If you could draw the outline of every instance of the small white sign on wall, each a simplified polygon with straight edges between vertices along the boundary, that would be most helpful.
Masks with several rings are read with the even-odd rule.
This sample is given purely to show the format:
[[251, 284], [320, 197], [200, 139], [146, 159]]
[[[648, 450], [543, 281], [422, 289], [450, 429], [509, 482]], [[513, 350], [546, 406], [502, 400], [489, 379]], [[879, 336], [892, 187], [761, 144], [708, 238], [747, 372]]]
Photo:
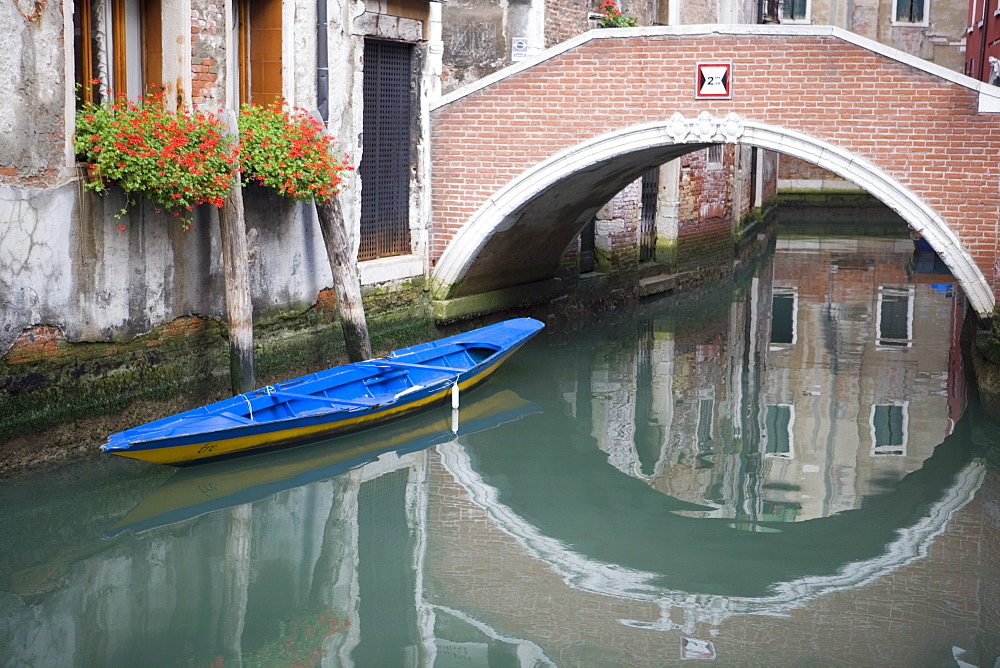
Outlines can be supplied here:
[[516, 37], [512, 39], [511, 56], [511, 62], [525, 60], [528, 56], [528, 38], [524, 37]]

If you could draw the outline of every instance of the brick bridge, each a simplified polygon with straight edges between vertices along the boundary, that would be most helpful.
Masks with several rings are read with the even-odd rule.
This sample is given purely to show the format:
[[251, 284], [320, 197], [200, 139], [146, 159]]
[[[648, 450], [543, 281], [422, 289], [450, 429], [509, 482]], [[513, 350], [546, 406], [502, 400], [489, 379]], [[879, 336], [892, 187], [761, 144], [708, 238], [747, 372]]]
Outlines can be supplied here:
[[[560, 256], [602, 204], [648, 169], [715, 142], [751, 145], [808, 160], [862, 187], [896, 211], [932, 245], [957, 278], [979, 314], [992, 312], [1000, 282], [1000, 127], [1000, 90], [846, 31], [830, 27], [733, 25], [594, 30], [442, 98], [432, 109], [432, 222], [429, 240], [434, 300], [439, 303], [495, 291], [530, 293], [555, 275]], [[696, 63], [716, 60], [732, 62], [731, 99], [694, 99]]]

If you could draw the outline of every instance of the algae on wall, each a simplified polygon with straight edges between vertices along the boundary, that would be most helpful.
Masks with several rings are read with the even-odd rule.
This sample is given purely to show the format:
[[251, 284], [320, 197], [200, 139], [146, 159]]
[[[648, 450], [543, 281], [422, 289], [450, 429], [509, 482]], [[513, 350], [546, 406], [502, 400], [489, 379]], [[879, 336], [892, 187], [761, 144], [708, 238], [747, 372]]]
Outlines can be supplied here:
[[[223, 322], [214, 318], [183, 317], [124, 343], [71, 343], [54, 327], [39, 328], [0, 362], [0, 472], [75, 454], [95, 453], [108, 434], [229, 396], [227, 332]], [[347, 362], [343, 338], [329, 291], [322, 292], [318, 305], [299, 313], [288, 311], [255, 323], [257, 366], [260, 384], [270, 384]], [[375, 354], [439, 337], [429, 316], [421, 279], [397, 285], [370, 288], [365, 298]]]

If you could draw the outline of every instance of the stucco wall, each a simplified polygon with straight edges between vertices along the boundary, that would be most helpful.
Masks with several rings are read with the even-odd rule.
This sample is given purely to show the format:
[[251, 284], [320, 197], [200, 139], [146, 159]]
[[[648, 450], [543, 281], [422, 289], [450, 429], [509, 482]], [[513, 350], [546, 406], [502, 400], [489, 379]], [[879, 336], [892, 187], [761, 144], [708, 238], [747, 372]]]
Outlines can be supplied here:
[[63, 162], [64, 134], [63, 116], [66, 94], [62, 79], [64, 65], [62, 4], [55, 2], [17, 0], [0, 4], [0, 78], [0, 184], [41, 185], [55, 181]]
[[[6, 353], [23, 329], [39, 323], [60, 327], [70, 341], [112, 341], [131, 337], [183, 315], [223, 316], [225, 312], [216, 209], [207, 207], [198, 211], [191, 229], [184, 232], [176, 219], [139, 206], [127, 220], [118, 221], [113, 216], [125, 203], [124, 195], [116, 189], [104, 197], [88, 192], [80, 200], [77, 181], [58, 188], [29, 190], [0, 187], [0, 355]], [[251, 260], [251, 288], [256, 318], [313, 305], [320, 290], [332, 284], [329, 265], [311, 207], [290, 205], [270, 193], [248, 188], [246, 198]]]

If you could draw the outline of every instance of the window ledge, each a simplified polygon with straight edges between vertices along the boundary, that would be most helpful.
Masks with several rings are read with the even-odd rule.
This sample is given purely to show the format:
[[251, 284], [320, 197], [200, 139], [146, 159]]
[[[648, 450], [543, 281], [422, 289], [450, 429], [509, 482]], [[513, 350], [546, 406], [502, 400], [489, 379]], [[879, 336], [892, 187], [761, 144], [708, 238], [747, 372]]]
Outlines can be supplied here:
[[910, 22], [892, 21], [891, 24], [892, 27], [909, 28], [929, 28], [929, 22]]
[[358, 266], [362, 285], [370, 285], [405, 279], [424, 275], [424, 263], [422, 257], [415, 255], [404, 255], [359, 262]]

